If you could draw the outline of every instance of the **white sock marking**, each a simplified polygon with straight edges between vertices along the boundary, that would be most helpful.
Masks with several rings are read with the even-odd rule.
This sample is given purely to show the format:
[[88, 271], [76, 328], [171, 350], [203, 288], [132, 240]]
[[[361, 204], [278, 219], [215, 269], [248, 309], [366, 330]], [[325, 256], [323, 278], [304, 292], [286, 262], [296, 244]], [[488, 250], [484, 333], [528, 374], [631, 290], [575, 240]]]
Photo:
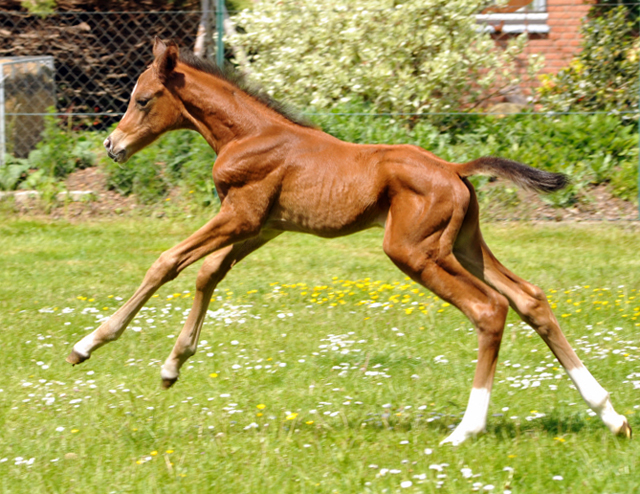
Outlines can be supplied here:
[[170, 356], [161, 369], [161, 378], [166, 380], [170, 380], [177, 379], [179, 375], [179, 373], [175, 367], [175, 366]]
[[89, 357], [91, 352], [94, 349], [95, 343], [94, 331], [88, 335], [83, 338], [77, 343], [74, 346], [74, 351], [84, 357]]
[[490, 400], [490, 391], [484, 388], [472, 388], [466, 410], [462, 420], [451, 435], [441, 442], [441, 444], [450, 443], [455, 446], [461, 443], [469, 437], [477, 435], [485, 430], [489, 404]]
[[610, 401], [609, 394], [596, 380], [591, 374], [586, 367], [581, 366], [573, 369], [568, 369], [567, 373], [574, 383], [583, 398], [590, 408], [594, 410], [613, 433], [617, 433], [626, 421], [626, 419], [615, 411]]

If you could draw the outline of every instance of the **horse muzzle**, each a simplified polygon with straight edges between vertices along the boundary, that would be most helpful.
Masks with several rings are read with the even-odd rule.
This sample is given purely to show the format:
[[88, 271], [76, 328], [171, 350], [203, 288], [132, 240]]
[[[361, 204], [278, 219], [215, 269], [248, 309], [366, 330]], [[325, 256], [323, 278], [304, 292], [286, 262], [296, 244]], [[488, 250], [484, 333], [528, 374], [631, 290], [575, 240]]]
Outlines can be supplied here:
[[125, 149], [116, 145], [114, 145], [114, 141], [111, 134], [109, 137], [107, 137], [103, 143], [108, 155], [111, 159], [117, 163], [123, 163], [127, 161], [127, 154]]

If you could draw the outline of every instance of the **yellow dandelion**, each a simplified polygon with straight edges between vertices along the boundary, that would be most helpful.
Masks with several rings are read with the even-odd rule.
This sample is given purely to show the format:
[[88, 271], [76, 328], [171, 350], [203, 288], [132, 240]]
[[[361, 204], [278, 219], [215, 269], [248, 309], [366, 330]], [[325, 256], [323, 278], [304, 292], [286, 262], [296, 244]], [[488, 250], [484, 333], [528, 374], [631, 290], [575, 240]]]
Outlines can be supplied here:
[[311, 425], [315, 422], [312, 420], [304, 422], [308, 425]]
[[294, 420], [298, 415], [298, 413], [290, 413], [286, 418], [286, 420]]
[[214, 378], [218, 377], [218, 374], [216, 373], [211, 373], [209, 376], [209, 377]]
[[150, 454], [151, 456], [155, 456], [159, 453], [158, 452], [154, 450], [154, 452], [153, 450]]
[[258, 404], [256, 407], [261, 410], [262, 410], [267, 407], [266, 406], [265, 404]]

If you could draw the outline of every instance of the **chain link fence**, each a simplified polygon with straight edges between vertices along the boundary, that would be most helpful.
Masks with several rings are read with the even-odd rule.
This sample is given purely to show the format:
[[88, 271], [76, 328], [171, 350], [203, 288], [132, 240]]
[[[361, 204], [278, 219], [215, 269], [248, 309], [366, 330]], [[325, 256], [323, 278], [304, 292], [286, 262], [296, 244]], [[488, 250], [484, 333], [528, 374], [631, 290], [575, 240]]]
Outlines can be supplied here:
[[[0, 58], [46, 56], [53, 57], [55, 67], [56, 111], [61, 114], [79, 116], [79, 123], [90, 123], [101, 128], [110, 125], [125, 111], [131, 90], [138, 76], [152, 60], [152, 41], [155, 36], [176, 41], [182, 47], [194, 47], [202, 12], [62, 12], [46, 15], [29, 14], [0, 11]], [[514, 36], [526, 33], [529, 39], [524, 56], [535, 53], [544, 55], [546, 60], [543, 72], [556, 71], [567, 64], [578, 48], [580, 37], [578, 30], [580, 22], [588, 10], [586, 5], [548, 4], [544, 1], [538, 0], [524, 12], [488, 12], [477, 15], [478, 30], [489, 31], [499, 46]], [[511, 94], [507, 99], [519, 98]]]
[[[117, 121], [126, 108], [132, 88], [138, 76], [152, 60], [152, 42], [155, 36], [173, 39], [183, 46], [193, 46], [197, 34], [200, 12], [63, 12], [44, 16], [0, 11], [0, 60], [15, 57], [49, 56], [53, 59], [55, 71], [56, 104], [48, 103], [57, 113], [74, 116], [74, 127], [89, 126], [102, 130]], [[13, 111], [6, 111], [6, 117], [16, 116]]]

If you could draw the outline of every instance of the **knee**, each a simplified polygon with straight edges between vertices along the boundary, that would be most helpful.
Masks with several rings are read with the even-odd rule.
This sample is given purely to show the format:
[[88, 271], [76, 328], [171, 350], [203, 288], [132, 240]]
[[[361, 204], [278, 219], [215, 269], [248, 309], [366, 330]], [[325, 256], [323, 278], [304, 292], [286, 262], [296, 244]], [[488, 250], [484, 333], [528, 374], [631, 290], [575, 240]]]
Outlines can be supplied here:
[[167, 251], [165, 252], [156, 260], [148, 271], [146, 277], [148, 281], [155, 285], [163, 284], [174, 279], [178, 274], [178, 259]]
[[518, 309], [526, 322], [535, 328], [537, 332], [543, 336], [549, 332], [549, 324], [552, 320], [551, 312], [544, 292], [538, 287], [534, 285], [527, 286], [527, 296], [518, 305]]
[[534, 315], [540, 312], [547, 304], [546, 296], [542, 290], [538, 287], [534, 285], [529, 285], [527, 291], [527, 296], [524, 303], [522, 308], [525, 313], [529, 314]]
[[196, 289], [199, 291], [205, 291], [210, 285], [219, 283], [231, 267], [233, 258], [229, 256], [234, 246], [228, 246], [209, 256], [205, 261], [199, 271], [196, 280]]
[[509, 306], [508, 300], [498, 292], [492, 295], [487, 303], [480, 307], [476, 315], [476, 323], [481, 334], [491, 337], [500, 339], [503, 333]]
[[207, 287], [212, 283], [216, 283], [220, 281], [217, 275], [220, 270], [220, 262], [210, 263], [206, 262], [199, 271], [196, 280], [196, 290], [201, 292], [206, 291]]

